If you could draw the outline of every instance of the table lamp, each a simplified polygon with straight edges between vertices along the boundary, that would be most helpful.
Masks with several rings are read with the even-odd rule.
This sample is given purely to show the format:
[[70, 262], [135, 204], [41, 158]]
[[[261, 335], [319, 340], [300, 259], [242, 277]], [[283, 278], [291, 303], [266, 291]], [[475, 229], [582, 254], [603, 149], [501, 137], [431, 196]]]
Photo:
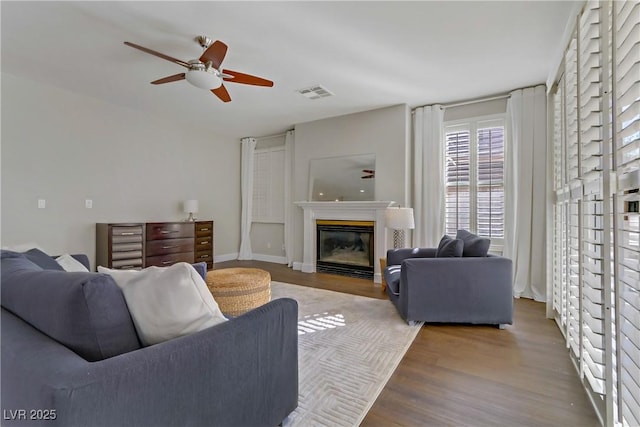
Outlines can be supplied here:
[[405, 229], [414, 229], [415, 227], [413, 212], [413, 208], [391, 207], [385, 210], [386, 227], [394, 230], [394, 249], [405, 247], [404, 241]]
[[196, 220], [194, 213], [198, 213], [198, 200], [187, 200], [183, 202], [183, 212], [189, 214], [189, 217], [185, 220], [192, 222]]

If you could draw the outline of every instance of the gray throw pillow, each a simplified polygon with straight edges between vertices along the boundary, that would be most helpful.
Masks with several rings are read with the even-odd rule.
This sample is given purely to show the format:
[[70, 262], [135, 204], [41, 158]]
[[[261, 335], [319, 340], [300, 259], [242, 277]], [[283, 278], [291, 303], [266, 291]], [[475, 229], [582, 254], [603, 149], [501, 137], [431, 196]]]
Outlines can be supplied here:
[[33, 248], [24, 253], [25, 257], [43, 269], [48, 270], [55, 270], [64, 271], [63, 267], [52, 257], [39, 249]]
[[490, 239], [478, 236], [463, 229], [457, 231], [456, 239], [461, 239], [464, 243], [463, 253], [463, 257], [486, 257], [490, 246]]
[[436, 253], [436, 257], [462, 257], [463, 255], [464, 242], [460, 239], [453, 239], [447, 235], [444, 235], [440, 242]]
[[97, 361], [141, 348], [122, 292], [110, 276], [96, 273], [84, 272], [70, 272], [43, 269], [31, 261], [24, 255], [17, 256], [2, 253], [0, 283], [2, 307], [8, 310], [43, 333], [69, 348], [88, 361]]

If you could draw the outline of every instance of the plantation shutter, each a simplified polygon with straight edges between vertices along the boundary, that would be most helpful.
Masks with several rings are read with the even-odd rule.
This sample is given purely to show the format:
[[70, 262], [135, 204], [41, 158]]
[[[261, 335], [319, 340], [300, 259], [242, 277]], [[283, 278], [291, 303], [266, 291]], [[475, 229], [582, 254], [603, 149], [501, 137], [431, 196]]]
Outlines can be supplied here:
[[619, 412], [623, 425], [640, 425], [640, 231], [638, 210], [640, 177], [640, 3], [633, 1], [627, 2], [613, 2], [614, 23], [613, 27], [614, 101], [615, 132], [614, 141], [617, 182], [618, 237], [617, 244], [618, 311], [617, 315], [619, 336], [618, 343], [618, 398]]
[[567, 242], [568, 254], [568, 305], [567, 309], [568, 315], [567, 336], [568, 344], [574, 357], [580, 360], [581, 338], [581, 273], [580, 246], [581, 238], [580, 215], [580, 208], [581, 190], [579, 176], [578, 118], [577, 101], [577, 40], [573, 38], [565, 55], [566, 79], [565, 103], [566, 117], [566, 139], [567, 159], [566, 163], [567, 189], [567, 218], [568, 238]]
[[446, 133], [445, 138], [446, 149], [445, 154], [446, 161], [445, 170], [446, 178], [445, 183], [446, 187], [445, 202], [445, 217], [446, 233], [450, 235], [455, 235], [458, 229], [471, 229], [471, 193], [470, 195], [471, 160], [470, 131], [466, 129]]
[[568, 268], [566, 214], [567, 216], [566, 189], [566, 169], [564, 104], [565, 80], [562, 76], [557, 87], [557, 91], [554, 95], [553, 102], [554, 127], [553, 132], [554, 161], [553, 166], [554, 185], [553, 189], [556, 199], [553, 208], [554, 223], [556, 227], [553, 237], [553, 281], [555, 285], [553, 289], [553, 306], [559, 317], [559, 325], [566, 338], [567, 332], [568, 300], [567, 295], [567, 284]]
[[478, 128], [477, 137], [477, 215], [477, 229], [478, 235], [485, 236], [493, 239], [497, 238], [504, 239], [504, 127]]
[[603, 170], [609, 170], [603, 132], [603, 108], [602, 83], [603, 68], [602, 59], [602, 39], [600, 35], [600, 6], [598, 1], [588, 2], [579, 21], [579, 62], [578, 69], [580, 141], [581, 176], [583, 188], [582, 215], [582, 306], [583, 372], [594, 392], [601, 394], [605, 394], [605, 380], [604, 335], [605, 330], [604, 295], [606, 275], [606, 264], [610, 257], [605, 251], [605, 240], [608, 240], [604, 224], [610, 208], [608, 203], [609, 195], [604, 194], [603, 183], [604, 179]]
[[553, 280], [553, 307], [558, 325], [565, 335], [570, 354], [579, 370], [581, 380], [605, 426], [640, 426], [640, 217], [638, 212], [640, 180], [640, 3], [636, 1], [592, 1], [585, 3], [577, 18], [574, 36], [568, 44], [553, 99], [554, 183], [553, 240], [549, 242], [555, 258], [549, 275]]
[[253, 222], [263, 222], [284, 223], [284, 165], [285, 153], [282, 147], [275, 148], [256, 150], [254, 154], [253, 209]]

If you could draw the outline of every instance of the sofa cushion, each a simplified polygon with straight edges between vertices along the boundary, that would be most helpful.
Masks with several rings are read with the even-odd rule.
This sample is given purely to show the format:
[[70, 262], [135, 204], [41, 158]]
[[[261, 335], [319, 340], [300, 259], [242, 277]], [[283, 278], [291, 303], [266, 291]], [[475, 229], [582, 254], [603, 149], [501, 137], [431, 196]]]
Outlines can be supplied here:
[[122, 293], [110, 276], [87, 272], [69, 272], [43, 269], [28, 259], [26, 255], [16, 254], [8, 254], [3, 251], [1, 265], [1, 294], [2, 306], [45, 334], [66, 346], [88, 361], [97, 361], [141, 348], [134, 327]]
[[478, 236], [463, 229], [457, 231], [456, 239], [461, 239], [464, 243], [463, 253], [462, 257], [486, 257], [490, 246], [490, 239]]
[[227, 320], [223, 315], [203, 279], [190, 264], [182, 262], [168, 267], [149, 267], [143, 270], [113, 270], [98, 266], [98, 271], [110, 274], [123, 292], [140, 339], [145, 346], [151, 345], [208, 328]]
[[395, 295], [399, 295], [399, 285], [401, 273], [401, 266], [393, 265], [394, 266], [389, 266], [385, 268], [384, 272], [384, 276], [387, 286], [391, 292]]
[[463, 257], [463, 252], [464, 242], [460, 239], [454, 239], [447, 235], [444, 235], [440, 242], [436, 253], [436, 257]]
[[64, 269], [61, 265], [57, 263], [55, 259], [41, 250], [37, 248], [32, 248], [24, 253], [27, 259], [28, 259], [43, 269], [48, 270], [58, 270], [63, 271]]

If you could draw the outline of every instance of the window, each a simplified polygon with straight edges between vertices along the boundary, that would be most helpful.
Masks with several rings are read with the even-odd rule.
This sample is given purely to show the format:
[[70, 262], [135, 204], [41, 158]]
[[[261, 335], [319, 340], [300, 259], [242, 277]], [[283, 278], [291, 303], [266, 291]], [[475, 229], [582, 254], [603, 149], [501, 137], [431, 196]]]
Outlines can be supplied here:
[[640, 82], [637, 77], [640, 58], [638, 35], [640, 28], [640, 2], [586, 1], [577, 17], [553, 91], [554, 178], [553, 269], [554, 316], [567, 341], [570, 356], [604, 426], [639, 426], [640, 421], [640, 218], [636, 207], [640, 178]]
[[284, 164], [284, 147], [274, 147], [276, 148], [259, 149], [255, 150], [254, 157], [253, 201], [252, 218], [252, 222], [275, 223], [284, 223], [284, 181], [285, 177], [284, 172], [285, 169]]
[[493, 251], [501, 252], [504, 240], [504, 145], [505, 127], [503, 118], [491, 119], [486, 118], [445, 124], [445, 183], [446, 187], [445, 198], [445, 217], [446, 233], [455, 235], [458, 229], [466, 229], [477, 234], [491, 239]]

